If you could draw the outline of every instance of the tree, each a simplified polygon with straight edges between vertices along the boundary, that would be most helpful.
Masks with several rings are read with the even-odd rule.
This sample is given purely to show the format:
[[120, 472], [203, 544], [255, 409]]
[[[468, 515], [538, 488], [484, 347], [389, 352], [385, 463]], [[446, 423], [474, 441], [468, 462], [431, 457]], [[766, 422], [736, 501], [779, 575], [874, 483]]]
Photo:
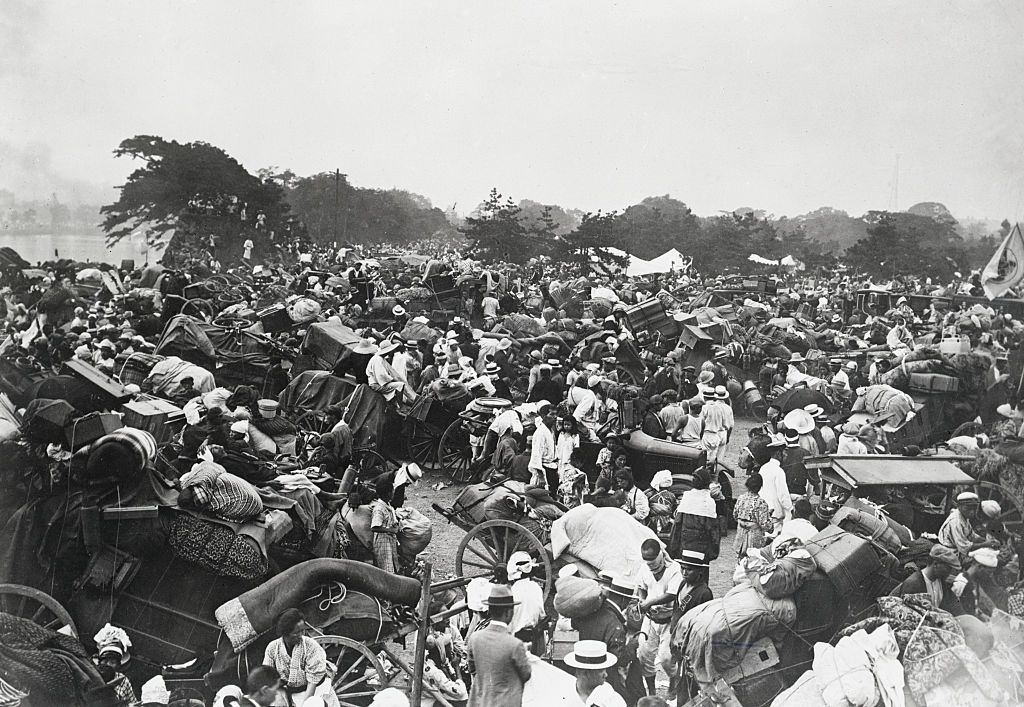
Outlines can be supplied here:
[[606, 214], [601, 212], [584, 214], [580, 225], [570, 233], [558, 239], [553, 254], [560, 263], [568, 263], [575, 266], [582, 272], [586, 272], [589, 268], [592, 256], [602, 263], [619, 267], [627, 267], [630, 258], [618, 254], [610, 249], [618, 244], [621, 225], [618, 213], [614, 211]]
[[[252, 237], [259, 249], [260, 234], [274, 232], [285, 238], [301, 235], [299, 226], [291, 214], [281, 186], [271, 179], [262, 179], [253, 175], [221, 149], [204, 142], [179, 143], [154, 136], [142, 135], [124, 140], [114, 152], [115, 156], [125, 156], [141, 160], [145, 164], [133, 172], [122, 187], [118, 201], [100, 208], [108, 243], [113, 244], [141, 228], [150, 246], [164, 244], [170, 238], [179, 243], [190, 240], [198, 243], [210, 235], [217, 236], [219, 246], [229, 252], [240, 251], [244, 239]], [[259, 214], [264, 215], [264, 228], [256, 229]]]
[[881, 278], [891, 278], [901, 274], [948, 279], [954, 271], [966, 269], [967, 257], [962, 240], [956, 232], [955, 222], [937, 221], [931, 217], [915, 214], [871, 211], [864, 218], [869, 225], [867, 237], [847, 250], [846, 254], [849, 264], [856, 269]]
[[534, 244], [520, 218], [521, 209], [512, 199], [504, 197], [493, 187], [487, 200], [480, 205], [473, 215], [467, 217], [461, 232], [469, 242], [468, 255], [486, 260], [502, 260], [521, 263], [536, 255], [532, 248]]
[[651, 259], [660, 255], [673, 248], [685, 253], [691, 253], [700, 233], [700, 222], [686, 204], [667, 195], [646, 198], [638, 204], [628, 207], [619, 217], [623, 230], [623, 242], [628, 244], [627, 252], [644, 259]]

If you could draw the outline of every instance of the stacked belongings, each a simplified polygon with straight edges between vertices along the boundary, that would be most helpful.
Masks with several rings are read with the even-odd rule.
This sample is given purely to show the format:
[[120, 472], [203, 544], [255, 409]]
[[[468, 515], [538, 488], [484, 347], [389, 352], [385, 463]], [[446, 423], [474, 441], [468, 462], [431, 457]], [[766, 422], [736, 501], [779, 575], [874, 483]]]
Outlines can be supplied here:
[[569, 510], [551, 525], [551, 548], [554, 559], [562, 563], [571, 563], [592, 576], [602, 571], [633, 582], [638, 579], [643, 562], [640, 549], [643, 542], [648, 539], [657, 539], [654, 531], [638, 522], [619, 508], [599, 507], [587, 503]]
[[948, 705], [999, 705], [1020, 703], [1019, 679], [1024, 670], [1019, 648], [1021, 624], [1011, 628], [1012, 619], [1000, 613], [989, 626], [970, 615], [955, 617], [945, 611], [935, 609], [928, 595], [918, 594], [899, 597], [887, 596], [878, 598], [879, 616], [869, 618], [843, 629], [835, 646], [821, 643], [815, 645], [813, 666], [772, 703], [773, 707], [795, 704], [825, 707], [855, 705], [907, 705], [911, 707], [936, 707]]
[[[754, 550], [738, 566], [745, 578], [721, 598], [714, 599], [687, 612], [674, 627], [671, 639], [672, 652], [681, 654], [685, 673], [695, 681], [701, 692], [718, 703], [737, 698], [741, 703], [762, 703], [785, 688], [782, 671], [773, 668], [778, 661], [778, 650], [774, 645], [782, 640], [797, 619], [797, 607], [793, 596], [814, 573], [817, 567], [814, 558], [797, 538], [779, 545], [771, 559]], [[768, 665], [757, 665], [752, 674], [735, 673], [747, 660], [750, 652], [769, 654]]]

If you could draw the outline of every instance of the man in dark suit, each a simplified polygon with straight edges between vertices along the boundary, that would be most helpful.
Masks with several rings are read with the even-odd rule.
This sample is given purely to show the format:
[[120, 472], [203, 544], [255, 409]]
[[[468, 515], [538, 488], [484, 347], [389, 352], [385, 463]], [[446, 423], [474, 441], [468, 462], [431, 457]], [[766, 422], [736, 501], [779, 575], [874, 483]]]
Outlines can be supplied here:
[[929, 552], [929, 563], [925, 568], [912, 574], [889, 593], [894, 596], [901, 596], [909, 594], [926, 594], [930, 596], [934, 605], [938, 608], [947, 611], [956, 616], [966, 613], [958, 597], [947, 584], [946, 580], [951, 574], [960, 572], [961, 564], [955, 550], [936, 543]]
[[531, 671], [525, 645], [509, 633], [509, 625], [515, 604], [510, 587], [503, 585], [495, 585], [486, 603], [491, 620], [488, 625], [474, 632], [469, 639], [468, 648], [469, 672], [474, 675], [468, 703], [469, 707], [521, 707], [524, 684], [530, 679]]
[[642, 672], [635, 659], [638, 641], [636, 634], [630, 635], [627, 626], [625, 610], [634, 599], [636, 585], [623, 578], [614, 577], [600, 608], [587, 616], [571, 619], [572, 627], [578, 631], [580, 640], [592, 640], [605, 642], [609, 653], [617, 657], [617, 664], [608, 669], [607, 681], [618, 694], [623, 697], [627, 705], [635, 705], [638, 699], [645, 695]]

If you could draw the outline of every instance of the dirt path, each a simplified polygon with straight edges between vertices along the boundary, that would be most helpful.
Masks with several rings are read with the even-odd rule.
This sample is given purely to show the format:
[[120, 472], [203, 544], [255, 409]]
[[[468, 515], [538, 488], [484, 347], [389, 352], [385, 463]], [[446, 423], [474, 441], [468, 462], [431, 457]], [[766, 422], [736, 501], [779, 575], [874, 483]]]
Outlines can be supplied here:
[[[433, 521], [433, 539], [421, 558], [432, 563], [434, 578], [454, 576], [456, 551], [466, 532], [438, 514], [431, 506], [435, 503], [443, 507], [450, 506], [463, 487], [454, 484], [441, 473], [427, 471], [417, 487], [408, 493], [406, 503], [423, 513]], [[720, 557], [711, 564], [710, 586], [716, 596], [720, 596], [732, 587], [732, 573], [737, 559], [733, 548], [734, 530], [722, 540]], [[754, 420], [737, 420], [737, 426], [727, 448], [725, 462], [730, 468], [739, 471], [737, 460], [740, 449], [745, 445], [749, 430], [757, 424]], [[734, 496], [740, 495], [744, 490], [742, 477], [732, 480]]]

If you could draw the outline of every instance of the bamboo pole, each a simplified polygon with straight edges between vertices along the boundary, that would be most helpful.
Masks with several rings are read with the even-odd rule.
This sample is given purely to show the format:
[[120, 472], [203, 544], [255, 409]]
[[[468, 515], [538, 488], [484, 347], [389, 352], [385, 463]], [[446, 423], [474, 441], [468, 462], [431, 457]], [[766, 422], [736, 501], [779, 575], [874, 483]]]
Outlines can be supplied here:
[[419, 611], [420, 621], [416, 639], [415, 654], [411, 700], [411, 707], [421, 707], [423, 684], [423, 676], [427, 635], [430, 627], [430, 618], [431, 582], [432, 566], [430, 562], [424, 564]]

